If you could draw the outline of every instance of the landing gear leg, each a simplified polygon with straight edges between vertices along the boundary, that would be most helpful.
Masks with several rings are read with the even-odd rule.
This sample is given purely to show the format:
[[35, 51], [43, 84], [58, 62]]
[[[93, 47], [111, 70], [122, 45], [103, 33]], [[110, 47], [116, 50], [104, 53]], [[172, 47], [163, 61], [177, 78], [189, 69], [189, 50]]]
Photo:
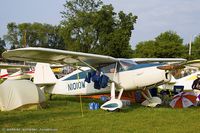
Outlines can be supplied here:
[[143, 92], [141, 92], [143, 96], [146, 100], [143, 102], [142, 103], [143, 106], [156, 107], [156, 106], [161, 104], [162, 102], [162, 100], [158, 97], [152, 97], [152, 96], [149, 91], [149, 89], [144, 89], [147, 91], [147, 95]]
[[122, 107], [122, 101], [120, 99], [123, 92], [123, 89], [121, 89], [117, 99], [115, 97], [115, 84], [113, 81], [111, 84], [111, 99], [105, 103], [101, 106], [101, 109], [109, 111], [117, 111], [121, 109]]

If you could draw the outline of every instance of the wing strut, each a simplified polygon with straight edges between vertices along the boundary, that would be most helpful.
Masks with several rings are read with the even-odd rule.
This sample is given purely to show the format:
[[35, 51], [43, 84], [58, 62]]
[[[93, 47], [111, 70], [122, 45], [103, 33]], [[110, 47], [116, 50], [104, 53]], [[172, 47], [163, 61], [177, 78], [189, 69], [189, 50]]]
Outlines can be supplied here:
[[92, 69], [96, 71], [97, 71], [97, 69], [85, 62], [79, 59], [77, 60], [79, 61], [87, 66]]
[[[101, 106], [101, 109], [111, 111], [113, 111], [121, 109], [123, 104], [122, 105], [122, 101], [120, 100], [124, 89], [125, 88], [121, 87], [122, 86], [114, 81], [115, 75], [116, 77], [117, 67], [118, 63], [116, 62], [115, 70], [114, 73], [113, 78], [111, 81], [110, 79], [111, 85], [111, 99], [105, 103]], [[115, 85], [118, 85], [119, 88], [121, 88], [117, 99], [115, 96], [115, 92], [116, 88]]]
[[[109, 79], [111, 83], [111, 99], [105, 103], [101, 106], [101, 109], [105, 110], [112, 111], [118, 110], [122, 108], [122, 101], [120, 100], [124, 89], [121, 85], [115, 82], [114, 79], [116, 75], [117, 71], [117, 67], [118, 63], [116, 62], [114, 74], [112, 81], [111, 79]], [[79, 59], [76, 59], [79, 61], [92, 69], [96, 71], [97, 71], [97, 69], [85, 62]], [[120, 92], [117, 99], [116, 99], [115, 95], [115, 91], [116, 89], [115, 85], [117, 85], [120, 89], [121, 87]]]
[[144, 89], [147, 93], [146, 95], [142, 90], [141, 93], [142, 95], [146, 100], [142, 102], [142, 105], [152, 107], [156, 107], [156, 106], [161, 104], [162, 102], [160, 98], [158, 97], [152, 97], [151, 93], [150, 93], [149, 89], [145, 88]]

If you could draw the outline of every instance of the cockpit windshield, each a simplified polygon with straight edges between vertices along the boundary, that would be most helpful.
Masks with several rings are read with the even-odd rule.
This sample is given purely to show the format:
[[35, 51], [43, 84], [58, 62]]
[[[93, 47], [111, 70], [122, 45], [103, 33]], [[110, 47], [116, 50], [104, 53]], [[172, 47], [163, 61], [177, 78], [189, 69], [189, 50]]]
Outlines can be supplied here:
[[137, 64], [134, 60], [128, 59], [120, 59], [119, 62], [114, 63], [110, 64], [103, 64], [98, 67], [98, 70], [104, 73], [111, 73], [123, 71], [132, 70]]
[[122, 59], [119, 61], [120, 65], [120, 71], [124, 71], [129, 70], [135, 66], [136, 65], [138, 64], [134, 61], [130, 59]]
[[[113, 64], [105, 64], [98, 67], [100, 68], [98, 68], [101, 72], [106, 73], [114, 73], [116, 68], [116, 63], [111, 63]], [[118, 71], [117, 69], [116, 73]]]

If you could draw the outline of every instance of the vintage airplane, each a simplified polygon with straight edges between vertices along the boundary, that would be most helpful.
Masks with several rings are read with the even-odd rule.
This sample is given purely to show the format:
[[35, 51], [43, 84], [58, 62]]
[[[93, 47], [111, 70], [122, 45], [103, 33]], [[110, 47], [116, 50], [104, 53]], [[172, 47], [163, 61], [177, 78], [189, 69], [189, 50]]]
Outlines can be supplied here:
[[[8, 64], [2, 63], [0, 65], [1, 72], [0, 70], [0, 79], [32, 79], [33, 77], [34, 71], [30, 65], [13, 64]], [[8, 70], [14, 70], [14, 69], [18, 71], [15, 71], [11, 74], [8, 73]]]
[[[25, 64], [23, 65], [19, 64], [15, 64], [1, 63], [0, 66], [0, 79], [24, 79], [33, 80], [35, 69], [35, 64], [37, 63], [30, 63], [29, 61], [29, 64]], [[60, 73], [61, 72], [63, 67], [65, 66], [61, 65], [57, 65], [54, 64], [50, 65], [50, 67], [51, 68], [53, 72], [58, 73]], [[8, 70], [11, 70], [11, 72], [8, 72]]]
[[[4, 52], [2, 55], [4, 58], [12, 60], [27, 61], [41, 62], [50, 63], [70, 64], [76, 66], [85, 66], [90, 67], [88, 68], [80, 68], [79, 72], [76, 70], [78, 76], [74, 75], [73, 74], [67, 78], [63, 78], [58, 81], [55, 77], [49, 75], [52, 75], [52, 73], [47, 76], [45, 75], [50, 71], [42, 65], [40, 65], [38, 70], [43, 70], [44, 75], [40, 73], [40, 77], [38, 74], [38, 80], [36, 79], [37, 83], [52, 85], [51, 87], [60, 86], [67, 86], [64, 82], [60, 82], [67, 80], [80, 79], [80, 82], [74, 84], [74, 82], [65, 89], [67, 95], [83, 95], [100, 93], [104, 92], [111, 91], [111, 99], [102, 105], [101, 109], [113, 111], [114, 110], [122, 108], [122, 102], [120, 99], [122, 94], [124, 90], [134, 90], [138, 89], [146, 90], [147, 94], [142, 92], [142, 94], [146, 99], [142, 104], [142, 105], [154, 107], [162, 102], [159, 97], [152, 97], [149, 91], [150, 88], [156, 86], [163, 84], [170, 81], [171, 77], [170, 70], [180, 68], [187, 63], [185, 59], [179, 58], [135, 58], [131, 59], [115, 58], [108, 56], [78, 52], [59, 50], [44, 48], [22, 48]], [[92, 87], [88, 88], [94, 88], [94, 82], [86, 83], [82, 80], [81, 76], [87, 73], [89, 69], [96, 70], [96, 75], [106, 75], [109, 79], [109, 85], [102, 88], [94, 89], [88, 91], [87, 88], [83, 89], [86, 84]], [[116, 99], [115, 92], [116, 89], [119, 90], [119, 94]], [[174, 63], [168, 64], [162, 62], [172, 62]]]
[[158, 88], [165, 90], [167, 89], [173, 91], [174, 91], [174, 89], [178, 88], [188, 91], [188, 90], [192, 90], [192, 85], [195, 79], [197, 79], [197, 75], [200, 75], [200, 71], [199, 71], [192, 73], [192, 74], [185, 76], [181, 78], [175, 79], [176, 78], [172, 77], [171, 81], [165, 84], [158, 86]]

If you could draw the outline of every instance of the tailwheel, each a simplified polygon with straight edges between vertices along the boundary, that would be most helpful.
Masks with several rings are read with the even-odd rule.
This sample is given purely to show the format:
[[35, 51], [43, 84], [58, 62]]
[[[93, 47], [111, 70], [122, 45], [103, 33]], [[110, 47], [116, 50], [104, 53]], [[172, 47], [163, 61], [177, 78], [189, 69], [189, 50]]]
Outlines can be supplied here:
[[143, 102], [142, 103], [143, 106], [154, 107], [161, 105], [162, 101], [159, 97], [152, 97], [148, 89], [147, 91], [148, 97], [143, 91], [142, 94], [143, 96], [146, 100]]

